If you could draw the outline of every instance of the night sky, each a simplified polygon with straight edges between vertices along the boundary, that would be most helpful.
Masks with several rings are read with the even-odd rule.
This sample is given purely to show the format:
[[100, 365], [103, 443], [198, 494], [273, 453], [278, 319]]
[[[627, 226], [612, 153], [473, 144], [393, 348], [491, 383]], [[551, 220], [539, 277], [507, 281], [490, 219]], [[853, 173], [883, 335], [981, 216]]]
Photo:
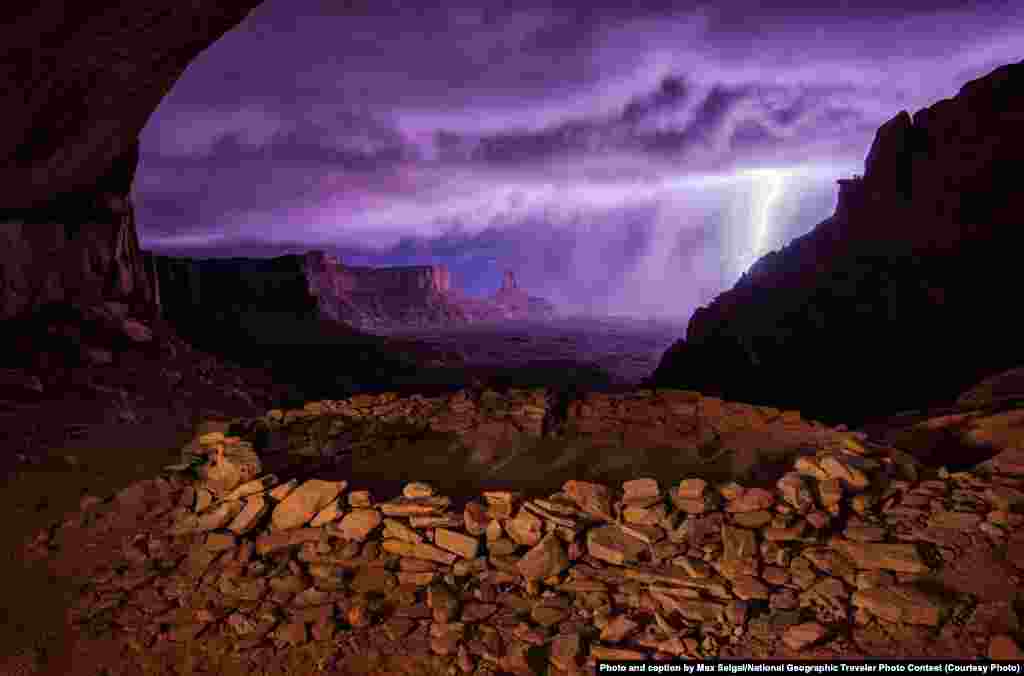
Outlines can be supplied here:
[[515, 270], [523, 287], [554, 302], [564, 311], [682, 319], [734, 282], [759, 253], [778, 248], [831, 214], [836, 204], [836, 179], [859, 172], [877, 127], [902, 109], [914, 110], [955, 94], [965, 82], [1024, 56], [1024, 2], [831, 2], [810, 10], [795, 3], [716, 2], [712, 4], [635, 2], [604, 10], [587, 3], [481, 3], [294, 0], [270, 0], [193, 62], [146, 126], [134, 195], [143, 247], [162, 253], [202, 257], [279, 255], [317, 248], [335, 252], [347, 263], [369, 265], [446, 263], [458, 286], [477, 294], [499, 287], [503, 269]]

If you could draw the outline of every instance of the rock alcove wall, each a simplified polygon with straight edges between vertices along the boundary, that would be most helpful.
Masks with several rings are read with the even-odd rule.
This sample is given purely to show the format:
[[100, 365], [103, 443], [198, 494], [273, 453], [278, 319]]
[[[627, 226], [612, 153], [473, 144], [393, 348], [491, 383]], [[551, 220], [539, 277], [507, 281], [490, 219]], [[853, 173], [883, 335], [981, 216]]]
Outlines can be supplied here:
[[138, 158], [138, 135], [154, 110], [195, 56], [239, 22], [259, 3], [251, 0], [173, 2], [158, 0], [123, 3], [112, 0], [84, 3], [61, 0], [13, 0], [0, 10], [0, 101], [6, 119], [0, 135], [0, 249], [0, 321], [26, 316], [53, 302], [91, 303], [97, 300], [124, 301], [146, 317], [155, 313], [153, 284], [141, 257], [130, 196], [131, 184]]

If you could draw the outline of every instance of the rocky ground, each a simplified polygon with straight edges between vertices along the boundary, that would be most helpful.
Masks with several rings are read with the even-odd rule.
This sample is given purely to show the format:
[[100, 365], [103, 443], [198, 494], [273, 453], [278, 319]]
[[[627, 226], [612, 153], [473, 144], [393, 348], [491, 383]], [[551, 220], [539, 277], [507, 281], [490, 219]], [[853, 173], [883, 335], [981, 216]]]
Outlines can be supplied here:
[[[802, 420], [797, 413], [734, 404], [679, 391], [592, 394], [564, 403], [542, 391], [466, 392], [434, 398], [366, 395], [200, 425], [163, 470], [145, 466], [109, 495], [82, 472], [78, 494], [54, 494], [47, 524], [23, 506], [21, 572], [12, 572], [29, 599], [6, 598], [8, 624], [22, 624], [22, 649], [8, 657], [7, 673], [117, 674], [156, 673], [579, 673], [603, 657], [988, 657], [1020, 660], [1024, 527], [1024, 411], [990, 384], [964, 396], [959, 412], [914, 421], [887, 434], [923, 444], [936, 427], [959, 439], [960, 470], [922, 464], [884, 439], [886, 431], [849, 432]], [[587, 465], [615, 449], [646, 449], [638, 466], [613, 464], [563, 481], [557, 454], [536, 453], [573, 447]], [[525, 458], [544, 481], [488, 486], [481, 468]], [[741, 461], [757, 435], [763, 451], [777, 446], [775, 473], [754, 472]], [[59, 629], [34, 617], [64, 607], [68, 624]], [[417, 471], [434, 481], [404, 480]]]
[[278, 384], [270, 373], [258, 368], [243, 368], [190, 347], [162, 322], [135, 319], [117, 302], [52, 315], [33, 325], [18, 325], [19, 331], [7, 330], [0, 338], [0, 438], [4, 451], [0, 456], [0, 474], [20, 465], [45, 463], [53, 450], [90, 436], [92, 430], [109, 437], [105, 429], [121, 427], [130, 435], [135, 427], [155, 426], [159, 429], [191, 430], [201, 420], [256, 414], [296, 396], [294, 389]]

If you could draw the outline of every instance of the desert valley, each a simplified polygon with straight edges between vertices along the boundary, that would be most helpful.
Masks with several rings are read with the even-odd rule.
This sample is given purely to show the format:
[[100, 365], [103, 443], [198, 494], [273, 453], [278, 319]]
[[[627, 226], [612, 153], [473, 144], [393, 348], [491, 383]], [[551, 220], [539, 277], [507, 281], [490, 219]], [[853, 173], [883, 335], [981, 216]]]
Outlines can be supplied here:
[[[567, 265], [568, 282], [550, 273], [559, 252], [539, 239], [554, 220], [527, 234], [532, 250], [477, 268], [475, 248], [493, 225], [450, 256], [369, 264], [314, 236], [269, 255], [250, 255], [243, 246], [186, 256], [143, 226], [132, 191], [154, 178], [139, 135], [192, 62], [261, 12], [258, 0], [78, 4], [16, 1], [0, 10], [0, 95], [6, 115], [0, 146], [0, 454], [4, 593], [0, 595], [0, 674], [584, 674], [603, 660], [840, 660], [932, 658], [1024, 663], [1024, 362], [1016, 319], [1024, 204], [1015, 169], [1024, 158], [1024, 61], [993, 65], [916, 110], [888, 109], [867, 135], [862, 174], [835, 176], [829, 216], [754, 258], [706, 301], [691, 286], [663, 289], [650, 255], [626, 275], [609, 262], [632, 245], [603, 245], [596, 266]], [[497, 136], [450, 164], [419, 158], [358, 179], [398, 187], [365, 189], [347, 173], [344, 200], [384, 210], [411, 191], [426, 214], [449, 177], [496, 170], [478, 156], [502, 147]], [[654, 97], [575, 126], [620, 139], [623, 124], [686, 98], [676, 80], [662, 80]], [[179, 131], [195, 174], [220, 151]], [[653, 314], [644, 303], [663, 304], [695, 298], [693, 312]], [[374, 15], [357, 3], [323, 12], [341, 18]], [[183, 230], [174, 241], [217, 242], [222, 235]], [[607, 301], [596, 309], [577, 301], [590, 293]], [[595, 156], [569, 155], [581, 167]]]

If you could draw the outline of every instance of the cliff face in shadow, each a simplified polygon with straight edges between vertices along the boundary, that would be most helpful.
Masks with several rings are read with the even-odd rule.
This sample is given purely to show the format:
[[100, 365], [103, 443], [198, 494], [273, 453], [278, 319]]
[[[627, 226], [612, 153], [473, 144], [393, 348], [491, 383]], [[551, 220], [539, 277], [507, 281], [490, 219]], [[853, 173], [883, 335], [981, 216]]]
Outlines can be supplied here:
[[190, 259], [154, 256], [162, 315], [187, 335], [207, 334], [209, 325], [229, 320], [250, 329], [251, 339], [257, 343], [302, 344], [322, 341], [315, 335], [297, 332], [296, 324], [322, 326], [326, 334], [320, 338], [331, 340], [340, 333], [349, 336], [365, 335], [361, 330], [397, 325], [409, 327], [466, 323], [466, 317], [446, 298], [448, 274], [442, 266], [415, 266], [380, 268], [347, 267], [323, 252], [314, 251], [303, 255], [288, 255], [271, 258]]
[[270, 259], [244, 259], [240, 258], [197, 260], [155, 256], [160, 295], [161, 314], [187, 339], [200, 343], [226, 339], [226, 332], [244, 331], [247, 342], [254, 344], [280, 344], [304, 340], [296, 330], [298, 325], [316, 322], [320, 317], [317, 299], [311, 292], [306, 281], [302, 257], [286, 256]]
[[124, 303], [137, 315], [151, 317], [154, 312], [154, 281], [145, 256], [140, 250], [130, 193], [138, 158], [138, 148], [133, 143], [89, 189], [65, 194], [34, 208], [9, 208], [0, 198], [0, 321], [25, 319], [53, 305], [91, 305], [109, 301]]
[[293, 384], [305, 399], [314, 396], [335, 396], [385, 385], [393, 379], [413, 372], [425, 362], [443, 362], [451, 358], [417, 341], [387, 339], [360, 331], [337, 319], [339, 306], [347, 302], [343, 281], [328, 274], [331, 270], [318, 265], [321, 254], [312, 252], [303, 256], [294, 255], [265, 259], [232, 258], [203, 260], [154, 256], [162, 317], [186, 340], [197, 347], [239, 364], [268, 368], [281, 382]]
[[111, 300], [128, 305], [137, 316], [153, 314], [153, 287], [139, 249], [130, 192], [138, 157], [138, 136], [151, 114], [193, 58], [246, 16], [259, 0], [204, 0], [182, 3], [154, 0], [126, 3], [110, 0], [82, 3], [59, 0], [13, 0], [0, 7], [0, 101], [5, 123], [0, 128], [0, 320], [24, 320], [54, 304], [87, 306]]
[[495, 295], [485, 298], [471, 298], [452, 284], [449, 270], [443, 265], [372, 267], [349, 266], [320, 250], [273, 258], [190, 259], [155, 256], [153, 265], [160, 281], [157, 291], [163, 316], [190, 335], [205, 331], [211, 320], [228, 316], [262, 326], [253, 337], [257, 342], [275, 333], [272, 342], [296, 342], [288, 337], [293, 331], [287, 326], [296, 321], [334, 320], [360, 331], [388, 333], [433, 328], [453, 328], [476, 322], [549, 318], [555, 313], [551, 304], [520, 289], [509, 272], [503, 286]]
[[648, 383], [662, 387], [682, 387], [735, 400], [797, 408], [818, 419], [849, 422], [942, 403], [985, 375], [1018, 365], [1022, 359], [1014, 309], [1019, 284], [1014, 281], [1020, 251], [1024, 202], [1015, 169], [1024, 159], [1024, 62], [1003, 67], [962, 87], [958, 95], [910, 115], [902, 111], [879, 129], [866, 160], [864, 178], [843, 182], [837, 212], [806, 235], [757, 261], [735, 286], [693, 314], [684, 339], [668, 350]]

